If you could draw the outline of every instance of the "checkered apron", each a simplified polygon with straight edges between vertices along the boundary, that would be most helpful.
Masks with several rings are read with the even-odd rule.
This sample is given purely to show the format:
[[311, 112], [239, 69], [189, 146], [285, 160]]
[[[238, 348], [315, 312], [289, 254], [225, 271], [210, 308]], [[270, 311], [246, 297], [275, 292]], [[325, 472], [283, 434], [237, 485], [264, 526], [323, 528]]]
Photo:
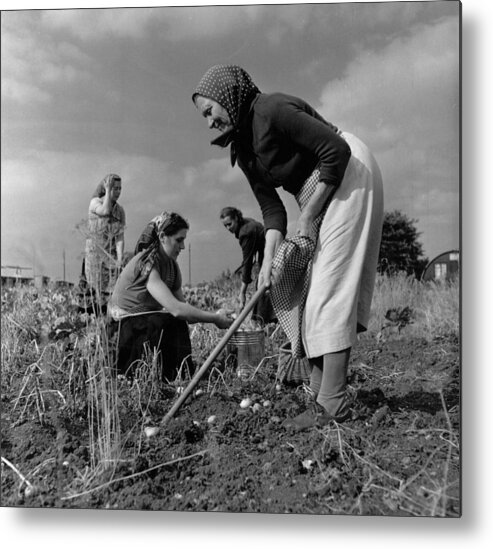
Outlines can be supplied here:
[[[279, 247], [274, 258], [272, 266], [279, 276], [275, 284], [271, 285], [270, 294], [273, 307], [280, 324], [291, 344], [291, 350], [293, 358], [301, 358], [306, 355], [302, 341], [302, 319], [309, 287], [313, 257], [321, 224], [328, 207], [328, 203], [318, 215], [312, 226], [312, 233], [315, 239], [305, 236], [295, 236], [286, 238]], [[310, 199], [319, 181], [320, 172], [317, 167], [306, 180], [295, 198], [301, 211], [302, 211]]]

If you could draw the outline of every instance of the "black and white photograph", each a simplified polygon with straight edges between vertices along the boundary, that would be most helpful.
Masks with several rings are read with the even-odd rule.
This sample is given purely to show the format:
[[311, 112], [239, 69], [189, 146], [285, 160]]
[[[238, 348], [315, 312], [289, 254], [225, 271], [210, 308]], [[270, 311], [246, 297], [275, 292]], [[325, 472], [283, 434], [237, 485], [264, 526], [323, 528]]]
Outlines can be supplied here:
[[148, 515], [240, 517], [244, 515], [334, 517], [460, 519], [464, 514], [462, 440], [464, 366], [462, 357], [462, 34], [464, 1], [437, 1], [160, 5], [89, 5], [1, 8], [1, 507], [10, 509], [96, 511], [105, 516]]

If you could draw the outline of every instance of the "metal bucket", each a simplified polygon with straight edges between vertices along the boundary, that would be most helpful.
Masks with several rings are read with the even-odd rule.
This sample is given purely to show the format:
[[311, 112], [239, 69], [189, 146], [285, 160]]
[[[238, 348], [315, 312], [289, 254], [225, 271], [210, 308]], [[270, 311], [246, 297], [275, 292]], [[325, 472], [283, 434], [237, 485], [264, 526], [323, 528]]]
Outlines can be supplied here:
[[228, 347], [228, 353], [232, 356], [237, 369], [238, 377], [244, 380], [249, 379], [265, 355], [265, 335], [263, 330], [243, 330], [235, 332], [231, 337]]

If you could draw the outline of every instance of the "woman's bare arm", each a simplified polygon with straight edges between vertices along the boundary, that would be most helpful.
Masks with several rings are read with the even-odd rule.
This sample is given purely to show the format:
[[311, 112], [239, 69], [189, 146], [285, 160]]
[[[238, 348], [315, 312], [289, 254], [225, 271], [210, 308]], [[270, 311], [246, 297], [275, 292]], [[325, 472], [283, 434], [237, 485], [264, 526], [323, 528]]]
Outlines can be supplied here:
[[224, 315], [221, 315], [199, 309], [185, 302], [180, 301], [175, 297], [171, 291], [161, 279], [157, 270], [153, 268], [150, 273], [146, 287], [149, 292], [163, 308], [172, 315], [177, 318], [185, 320], [191, 323], [203, 322], [212, 323], [221, 328], [226, 328], [230, 326], [233, 321]]
[[268, 229], [265, 236], [266, 240], [264, 252], [264, 258], [259, 275], [258, 284], [259, 287], [264, 284], [269, 288], [272, 281], [272, 262], [277, 251], [277, 250], [284, 239], [282, 232], [276, 229]]
[[321, 211], [326, 203], [330, 202], [338, 186], [329, 183], [319, 182], [317, 185], [315, 190], [302, 212], [297, 223], [297, 234], [303, 236], [311, 236], [312, 223]]

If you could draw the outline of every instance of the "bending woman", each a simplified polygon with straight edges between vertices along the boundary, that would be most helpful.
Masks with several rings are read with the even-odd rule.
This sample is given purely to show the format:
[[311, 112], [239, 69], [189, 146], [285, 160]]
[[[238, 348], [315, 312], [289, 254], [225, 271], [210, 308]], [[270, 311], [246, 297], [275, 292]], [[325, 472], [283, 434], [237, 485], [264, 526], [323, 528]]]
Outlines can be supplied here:
[[[235, 236], [238, 241], [242, 251], [243, 260], [240, 266], [235, 270], [234, 275], [241, 273], [241, 285], [239, 298], [240, 304], [240, 308], [243, 309], [246, 303], [247, 288], [252, 281], [252, 273], [254, 265], [258, 265], [255, 270], [256, 274], [262, 264], [265, 245], [265, 231], [263, 225], [257, 221], [251, 218], [245, 218], [240, 210], [234, 207], [229, 206], [221, 209], [219, 217], [226, 229]], [[269, 296], [265, 293], [257, 302], [252, 311], [252, 319], [263, 325], [276, 321]]]
[[155, 234], [152, 241], [147, 243], [146, 247], [132, 258], [123, 270], [117, 281], [110, 300], [109, 309], [112, 318], [119, 322], [119, 334], [117, 368], [120, 374], [131, 375], [142, 356], [146, 347], [159, 349], [161, 356], [162, 378], [165, 382], [173, 380], [182, 366], [187, 367], [193, 374], [193, 364], [191, 360], [191, 346], [188, 328], [188, 323], [204, 322], [213, 323], [220, 329], [228, 328], [234, 321], [226, 316], [198, 309], [185, 302], [181, 286], [182, 280], [180, 270], [176, 260], [184, 245], [189, 227], [188, 222], [176, 213], [163, 212], [155, 226]]
[[[287, 231], [287, 217], [285, 208], [277, 191], [280, 187], [294, 195], [301, 210], [296, 232], [298, 240], [311, 240], [314, 244], [300, 305], [300, 333], [291, 333], [283, 326], [289, 337], [294, 354], [308, 357], [312, 368], [310, 385], [316, 401], [305, 412], [287, 422], [286, 426], [303, 429], [332, 420], [343, 421], [351, 415], [346, 390], [346, 380], [351, 348], [355, 343], [358, 331], [367, 330], [380, 243], [383, 214], [383, 195], [381, 172], [371, 152], [358, 138], [328, 122], [302, 99], [281, 93], [262, 94], [247, 72], [235, 65], [216, 65], [209, 69], [200, 81], [192, 97], [196, 107], [207, 121], [209, 128], [219, 130], [222, 134], [211, 142], [222, 147], [230, 146], [231, 164], [237, 163], [244, 173], [261, 208], [266, 235], [265, 252], [258, 283], [274, 288], [279, 276], [287, 273], [273, 272], [273, 262], [277, 252], [281, 250]], [[281, 324], [281, 313], [274, 302], [274, 308]], [[293, 296], [287, 294], [284, 299], [289, 302]]]

